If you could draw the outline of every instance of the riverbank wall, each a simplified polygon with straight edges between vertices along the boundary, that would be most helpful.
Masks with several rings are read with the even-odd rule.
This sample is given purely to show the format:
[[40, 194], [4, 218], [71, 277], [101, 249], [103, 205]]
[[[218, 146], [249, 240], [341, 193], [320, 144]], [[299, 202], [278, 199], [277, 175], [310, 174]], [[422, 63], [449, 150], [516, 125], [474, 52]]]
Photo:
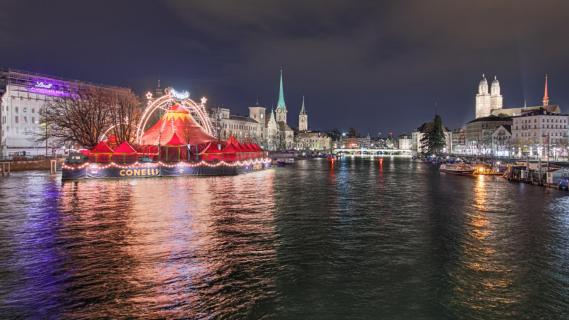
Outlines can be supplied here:
[[[2, 170], [2, 167], [7, 168], [8, 164], [11, 172], [24, 171], [40, 170], [41, 171], [49, 171], [51, 168], [51, 159], [40, 159], [38, 160], [20, 160], [4, 161], [0, 162], [5, 166], [0, 165], [0, 170]], [[65, 159], [56, 159], [57, 163], [57, 169], [60, 169]]]

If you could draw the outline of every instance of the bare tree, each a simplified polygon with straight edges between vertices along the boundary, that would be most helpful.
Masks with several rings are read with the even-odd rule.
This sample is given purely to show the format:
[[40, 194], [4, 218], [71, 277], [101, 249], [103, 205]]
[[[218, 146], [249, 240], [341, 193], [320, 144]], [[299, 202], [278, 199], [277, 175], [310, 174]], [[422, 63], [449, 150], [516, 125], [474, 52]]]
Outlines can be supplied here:
[[76, 144], [89, 148], [95, 146], [104, 132], [111, 127], [115, 126], [113, 130], [119, 141], [131, 141], [135, 133], [134, 125], [138, 119], [140, 111], [140, 105], [132, 92], [111, 89], [91, 87], [82, 87], [68, 97], [58, 97], [46, 105], [41, 112], [41, 120], [47, 128], [38, 140], [55, 140], [58, 144], [71, 143]]
[[130, 142], [134, 142], [136, 133], [136, 126], [140, 119], [142, 112], [142, 105], [139, 100], [132, 92], [128, 91], [127, 93], [122, 92], [118, 93], [116, 92], [112, 94], [110, 108], [111, 126], [114, 126], [112, 132], [115, 136], [118, 142], [126, 141]]

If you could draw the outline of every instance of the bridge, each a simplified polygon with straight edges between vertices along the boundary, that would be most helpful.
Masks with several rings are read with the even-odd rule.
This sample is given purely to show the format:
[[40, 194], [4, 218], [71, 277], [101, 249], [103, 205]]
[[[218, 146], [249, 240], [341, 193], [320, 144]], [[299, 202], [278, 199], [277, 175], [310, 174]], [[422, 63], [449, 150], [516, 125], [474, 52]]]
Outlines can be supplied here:
[[413, 153], [412, 150], [402, 149], [387, 149], [365, 148], [338, 148], [333, 150], [333, 153], [337, 155], [353, 156], [358, 157], [392, 157], [412, 157]]

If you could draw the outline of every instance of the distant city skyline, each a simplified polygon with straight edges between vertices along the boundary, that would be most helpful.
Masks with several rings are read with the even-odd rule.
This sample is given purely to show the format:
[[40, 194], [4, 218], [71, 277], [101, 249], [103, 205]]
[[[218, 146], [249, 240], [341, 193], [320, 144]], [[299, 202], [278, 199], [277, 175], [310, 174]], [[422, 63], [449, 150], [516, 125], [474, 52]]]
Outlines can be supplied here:
[[[208, 97], [210, 105], [224, 105], [241, 114], [247, 114], [247, 108], [257, 101], [269, 108], [276, 106], [278, 94], [277, 80], [280, 67], [284, 66], [287, 89], [287, 107], [293, 115], [299, 112], [304, 95], [311, 118], [311, 127], [323, 130], [354, 127], [363, 134], [380, 132], [408, 133], [422, 123], [431, 120], [436, 109], [448, 128], [457, 128], [474, 118], [474, 97], [482, 73], [492, 80], [495, 74], [500, 81], [505, 108], [541, 104], [544, 75], [549, 73], [549, 90], [551, 103], [559, 104], [564, 111], [569, 107], [568, 44], [561, 38], [569, 29], [563, 14], [569, 9], [569, 3], [520, 1], [461, 3], [443, 0], [436, 5], [425, 2], [386, 2], [312, 1], [293, 3], [286, 1], [213, 4], [201, 3], [137, 1], [135, 11], [132, 3], [59, 1], [48, 5], [40, 2], [8, 0], [4, 3], [0, 18], [0, 66], [131, 88], [139, 95], [154, 88], [159, 78], [163, 87], [170, 86]], [[27, 10], [31, 5], [38, 10]]]

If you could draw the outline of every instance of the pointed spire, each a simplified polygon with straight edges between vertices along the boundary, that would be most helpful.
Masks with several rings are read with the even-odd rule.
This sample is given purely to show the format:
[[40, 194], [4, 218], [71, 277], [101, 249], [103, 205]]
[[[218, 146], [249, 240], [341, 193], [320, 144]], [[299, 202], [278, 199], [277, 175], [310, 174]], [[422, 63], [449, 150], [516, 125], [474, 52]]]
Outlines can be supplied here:
[[302, 99], [302, 103], [301, 107], [300, 114], [306, 114], [305, 105], [305, 98], [303, 95]]
[[548, 76], [546, 73], [545, 78], [545, 84], [543, 100], [543, 106], [545, 107], [549, 105], [548, 87]]
[[282, 108], [282, 109], [286, 109], [286, 106], [284, 98], [283, 79], [283, 69], [281, 66], [280, 73], [280, 82], [279, 93], [279, 97], [277, 105], [277, 109]]

